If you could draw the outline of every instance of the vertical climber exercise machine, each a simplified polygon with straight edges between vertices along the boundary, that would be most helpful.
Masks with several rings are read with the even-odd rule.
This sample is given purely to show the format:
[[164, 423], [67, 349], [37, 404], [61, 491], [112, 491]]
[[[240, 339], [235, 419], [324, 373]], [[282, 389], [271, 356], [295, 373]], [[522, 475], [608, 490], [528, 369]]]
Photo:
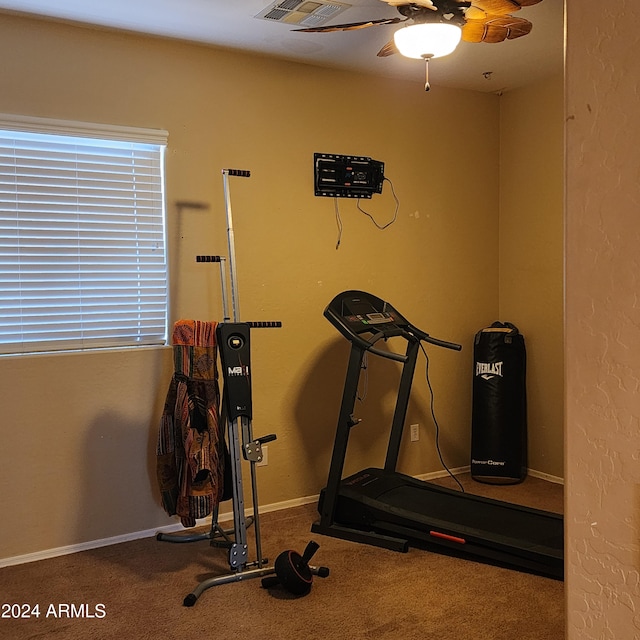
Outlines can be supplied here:
[[[196, 256], [198, 262], [220, 262], [224, 322], [218, 325], [217, 334], [223, 376], [222, 414], [227, 424], [227, 433], [231, 465], [232, 498], [234, 523], [233, 540], [229, 546], [229, 559], [230, 573], [203, 581], [184, 599], [185, 606], [192, 606], [203, 591], [216, 585], [269, 575], [276, 570], [272, 567], [267, 567], [268, 560], [262, 554], [257, 490], [256, 465], [263, 460], [262, 445], [276, 439], [275, 433], [255, 438], [252, 431], [252, 410], [250, 348], [250, 328], [281, 328], [281, 322], [240, 322], [235, 253], [235, 244], [229, 185], [229, 176], [250, 177], [250, 171], [227, 169], [222, 170], [227, 226], [229, 272], [232, 308], [231, 323], [229, 319], [224, 258], [217, 256]], [[248, 553], [247, 527], [252, 523], [246, 521], [245, 512], [241, 456], [250, 463], [250, 472], [253, 509], [252, 521], [255, 537], [255, 560], [250, 563]]]
[[[218, 585], [272, 575], [276, 570], [262, 554], [259, 518], [256, 466], [263, 458], [262, 445], [276, 439], [275, 433], [255, 438], [252, 431], [252, 413], [250, 343], [250, 328], [282, 327], [281, 322], [240, 322], [238, 298], [233, 225], [229, 187], [229, 176], [250, 177], [250, 171], [223, 169], [223, 179], [227, 225], [229, 273], [233, 314], [229, 315], [227, 292], [226, 259], [221, 256], [197, 256], [195, 261], [219, 263], [220, 267], [224, 322], [217, 325], [216, 339], [220, 352], [223, 383], [221, 418], [226, 423], [230, 462], [230, 477], [232, 486], [233, 530], [223, 530], [218, 523], [218, 507], [213, 510], [211, 531], [207, 533], [191, 535], [158, 534], [157, 539], [169, 542], [190, 542], [207, 539], [211, 541], [212, 546], [228, 548], [230, 573], [203, 580], [184, 600], [184, 606], [193, 606], [204, 591]], [[253, 515], [247, 519], [245, 511], [241, 457], [250, 463]], [[255, 548], [255, 560], [249, 560], [247, 527], [254, 526]]]

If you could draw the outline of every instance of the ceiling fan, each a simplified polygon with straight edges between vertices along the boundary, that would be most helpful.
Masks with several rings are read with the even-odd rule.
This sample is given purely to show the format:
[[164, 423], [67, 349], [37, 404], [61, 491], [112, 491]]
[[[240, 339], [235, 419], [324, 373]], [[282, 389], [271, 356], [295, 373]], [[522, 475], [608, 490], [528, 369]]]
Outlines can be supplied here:
[[429, 90], [428, 63], [431, 58], [444, 56], [454, 51], [460, 41], [496, 43], [517, 38], [529, 34], [533, 26], [528, 20], [512, 16], [511, 13], [519, 10], [523, 7], [537, 4], [543, 0], [415, 0], [409, 3], [404, 0], [380, 0], [396, 8], [402, 17], [398, 17], [344, 24], [322, 26], [295, 30], [301, 32], [328, 32], [356, 30], [376, 26], [409, 22], [410, 24], [396, 31], [393, 38], [378, 51], [377, 57], [385, 57], [398, 53], [413, 58], [424, 59], [427, 64], [427, 78], [424, 90]]

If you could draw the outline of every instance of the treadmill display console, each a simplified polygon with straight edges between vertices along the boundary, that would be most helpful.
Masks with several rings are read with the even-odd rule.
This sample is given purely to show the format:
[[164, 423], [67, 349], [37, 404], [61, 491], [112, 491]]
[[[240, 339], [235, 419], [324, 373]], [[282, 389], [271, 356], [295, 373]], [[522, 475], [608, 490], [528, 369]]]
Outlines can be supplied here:
[[345, 317], [346, 320], [351, 323], [361, 323], [365, 325], [369, 325], [390, 323], [394, 322], [394, 318], [390, 313], [374, 312], [374, 313], [351, 315]]
[[406, 325], [407, 321], [389, 304], [377, 297], [360, 291], [347, 291], [335, 297], [325, 311], [325, 316], [347, 337], [363, 333], [375, 331], [390, 335], [396, 334], [399, 326]]
[[[344, 337], [355, 345], [387, 358], [404, 362], [405, 357], [393, 353], [376, 350], [372, 347], [378, 340], [401, 337], [412, 343], [423, 341], [445, 348], [457, 350], [461, 350], [461, 345], [433, 338], [413, 325], [389, 303], [371, 294], [356, 290], [350, 290], [337, 294], [324, 311], [324, 315], [338, 330]], [[371, 334], [370, 340], [366, 339], [362, 334]]]

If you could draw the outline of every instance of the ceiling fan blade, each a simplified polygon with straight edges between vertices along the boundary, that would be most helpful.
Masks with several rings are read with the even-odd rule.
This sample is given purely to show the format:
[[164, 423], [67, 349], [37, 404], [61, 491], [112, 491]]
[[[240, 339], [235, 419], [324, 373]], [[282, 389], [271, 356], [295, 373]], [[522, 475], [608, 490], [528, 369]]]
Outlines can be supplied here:
[[406, 21], [406, 18], [394, 17], [396, 18], [383, 19], [353, 23], [341, 24], [299, 29], [295, 29], [292, 31], [301, 32], [329, 32], [355, 30], [379, 25], [394, 24]]
[[387, 57], [395, 54], [399, 52], [397, 48], [393, 39], [392, 39], [384, 45], [377, 53], [377, 57]]
[[436, 10], [433, 0], [380, 0], [392, 6], [398, 7], [399, 6], [403, 6], [408, 4], [412, 4], [426, 8]]
[[532, 23], [526, 20], [506, 15], [500, 16], [491, 16], [487, 19], [481, 20], [468, 20], [462, 29], [462, 41], [475, 43], [479, 42], [496, 43], [501, 42], [507, 39], [511, 40], [529, 34], [532, 29]]
[[484, 12], [486, 15], [505, 15], [519, 10], [525, 6], [531, 6], [537, 4], [543, 0], [471, 0], [472, 5], [467, 12], [467, 17], [470, 18], [469, 14], [474, 8]]

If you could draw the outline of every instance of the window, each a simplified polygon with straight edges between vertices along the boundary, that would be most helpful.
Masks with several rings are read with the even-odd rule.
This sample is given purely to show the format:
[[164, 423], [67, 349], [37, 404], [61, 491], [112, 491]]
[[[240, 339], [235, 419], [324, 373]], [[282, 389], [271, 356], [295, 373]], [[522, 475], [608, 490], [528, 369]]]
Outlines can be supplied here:
[[164, 151], [168, 134], [162, 131], [111, 127], [0, 115], [0, 354], [155, 344], [165, 344], [167, 331], [167, 272], [164, 220]]

